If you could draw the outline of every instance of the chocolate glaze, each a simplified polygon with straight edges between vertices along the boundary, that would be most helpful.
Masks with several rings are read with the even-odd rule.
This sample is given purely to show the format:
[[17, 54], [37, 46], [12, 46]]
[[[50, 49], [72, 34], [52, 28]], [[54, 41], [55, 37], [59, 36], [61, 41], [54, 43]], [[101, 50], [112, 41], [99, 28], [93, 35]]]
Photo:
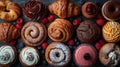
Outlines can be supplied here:
[[111, 1], [113, 0], [109, 1], [103, 6], [103, 12], [106, 17], [112, 19], [118, 19], [120, 16], [120, 3], [116, 2], [118, 1]]
[[78, 28], [77, 29], [77, 35], [78, 39], [82, 42], [89, 43], [94, 43], [99, 39], [101, 35], [101, 31], [99, 27], [95, 22], [88, 20], [85, 21], [81, 23], [80, 24]]
[[41, 2], [35, 0], [31, 0], [26, 3], [25, 4], [23, 10], [24, 15], [31, 20], [38, 20], [44, 17], [45, 17], [46, 13], [47, 10], [45, 5]]

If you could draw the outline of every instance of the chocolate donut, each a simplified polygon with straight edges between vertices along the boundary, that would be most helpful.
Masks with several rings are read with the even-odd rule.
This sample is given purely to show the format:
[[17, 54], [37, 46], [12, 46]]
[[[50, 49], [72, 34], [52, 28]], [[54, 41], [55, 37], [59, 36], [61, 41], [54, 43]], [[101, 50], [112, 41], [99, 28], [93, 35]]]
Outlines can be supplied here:
[[85, 2], [87, 3], [83, 4], [82, 9], [82, 13], [84, 17], [89, 18], [95, 18], [93, 17], [97, 16], [99, 10], [96, 4], [92, 2]]
[[38, 46], [39, 45], [46, 39], [47, 35], [46, 29], [44, 25], [36, 22], [27, 22], [23, 27], [21, 31], [21, 36], [23, 41], [26, 45], [33, 46]]
[[108, 20], [116, 20], [120, 18], [120, 3], [116, 1], [110, 0], [111, 1], [107, 1], [102, 7], [102, 13], [104, 17]]
[[36, 0], [30, 0], [26, 3], [25, 4], [23, 8], [23, 13], [25, 16], [26, 17], [31, 20], [35, 20], [33, 21], [39, 20], [45, 17], [47, 10], [46, 6], [41, 2], [40, 2]]
[[114, 67], [120, 63], [120, 48], [117, 44], [113, 43], [108, 43], [104, 45], [100, 50], [99, 55], [99, 59], [101, 63], [105, 65], [110, 67]]
[[102, 32], [104, 39], [108, 42], [116, 42], [120, 41], [120, 23], [116, 22], [108, 22], [103, 26], [102, 31], [104, 32]]
[[51, 39], [54, 41], [61, 42], [66, 42], [67, 41], [72, 37], [73, 33], [73, 29], [72, 24], [68, 21], [64, 19], [57, 19], [51, 23], [48, 28], [48, 35], [50, 38]]
[[71, 53], [69, 47], [68, 48], [65, 44], [58, 42], [53, 42], [46, 48], [45, 55], [46, 61], [53, 66], [61, 67], [65, 66], [70, 62], [71, 58]]
[[99, 26], [94, 22], [90, 20], [85, 20], [87, 21], [83, 21], [82, 24], [81, 22], [77, 29], [76, 32], [77, 30], [77, 35], [78, 39], [82, 42], [89, 43], [94, 43], [99, 39], [101, 35], [101, 31]]

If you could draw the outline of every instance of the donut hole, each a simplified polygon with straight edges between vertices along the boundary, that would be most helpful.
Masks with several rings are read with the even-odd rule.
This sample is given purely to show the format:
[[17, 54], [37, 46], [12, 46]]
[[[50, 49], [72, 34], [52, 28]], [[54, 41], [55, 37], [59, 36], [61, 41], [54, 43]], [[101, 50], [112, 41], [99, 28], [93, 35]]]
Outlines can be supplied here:
[[58, 53], [56, 53], [56, 57], [60, 57], [60, 54]]
[[108, 11], [113, 12], [115, 11], [115, 7], [113, 6], [109, 6], [108, 9]]

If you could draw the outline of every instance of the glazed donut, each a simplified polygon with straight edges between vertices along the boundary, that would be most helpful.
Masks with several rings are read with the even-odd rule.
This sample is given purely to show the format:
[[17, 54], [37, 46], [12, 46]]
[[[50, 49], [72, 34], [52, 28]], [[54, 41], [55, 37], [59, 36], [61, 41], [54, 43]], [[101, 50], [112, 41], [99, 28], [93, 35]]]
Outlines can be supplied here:
[[112, 20], [110, 21], [116, 20], [120, 18], [120, 3], [116, 1], [110, 0], [111, 1], [107, 1], [102, 7], [102, 13], [104, 17], [108, 20]]
[[92, 2], [85, 2], [87, 3], [83, 4], [82, 9], [82, 13], [84, 17], [89, 18], [95, 18], [93, 17], [97, 16], [99, 10], [96, 4]]
[[71, 53], [69, 47], [68, 47], [62, 43], [58, 42], [53, 42], [46, 48], [45, 55], [46, 61], [53, 66], [61, 67], [65, 66], [70, 62], [71, 58]]
[[62, 42], [66, 42], [67, 41], [72, 37], [73, 33], [73, 31], [72, 24], [68, 21], [64, 19], [57, 19], [51, 23], [48, 28], [48, 35], [50, 38], [51, 39], [54, 41]]
[[44, 25], [42, 24], [40, 24], [36, 22], [27, 22], [23, 27], [21, 31], [21, 36], [23, 41], [26, 45], [33, 46], [38, 46], [39, 45], [46, 39], [47, 35], [46, 29]]
[[100, 50], [99, 55], [99, 59], [101, 63], [105, 65], [110, 67], [114, 67], [120, 63], [120, 48], [117, 44], [113, 43], [108, 43], [104, 45]]
[[108, 42], [116, 42], [120, 41], [120, 24], [117, 22], [108, 22], [103, 26], [102, 31], [104, 32], [102, 32], [104, 39]]
[[17, 3], [11, 2], [10, 1], [6, 2], [0, 1], [0, 19], [8, 21], [13, 21], [17, 19], [20, 15], [21, 11], [19, 5]]

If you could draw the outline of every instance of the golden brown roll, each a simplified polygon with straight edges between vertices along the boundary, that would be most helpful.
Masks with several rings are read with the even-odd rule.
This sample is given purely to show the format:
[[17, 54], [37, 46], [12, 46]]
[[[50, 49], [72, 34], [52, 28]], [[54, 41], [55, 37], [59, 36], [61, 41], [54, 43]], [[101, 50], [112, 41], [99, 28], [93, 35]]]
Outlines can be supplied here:
[[21, 32], [21, 36], [23, 41], [26, 45], [33, 46], [38, 46], [39, 45], [46, 39], [47, 35], [46, 29], [44, 25], [42, 24], [40, 24], [36, 22], [27, 22], [23, 27]]
[[117, 22], [107, 22], [103, 27], [102, 32], [103, 30], [103, 35], [104, 39], [108, 42], [116, 42], [120, 41], [120, 24]]
[[77, 6], [73, 3], [69, 2], [69, 0], [57, 0], [57, 1], [49, 5], [48, 8], [51, 13], [55, 14], [59, 17], [62, 18], [66, 18], [78, 15], [80, 14], [80, 7]]
[[67, 41], [72, 37], [73, 33], [73, 29], [72, 24], [68, 21], [64, 19], [57, 19], [51, 23], [48, 28], [48, 35], [50, 38], [51, 39], [54, 41], [62, 42], [66, 42]]
[[7, 42], [7, 43], [11, 41], [12, 40], [17, 39], [20, 35], [20, 31], [14, 26], [10, 23], [6, 22], [2, 22], [1, 24], [0, 22], [0, 41], [3, 42]]
[[6, 1], [0, 1], [0, 19], [8, 21], [13, 21], [17, 19], [20, 15], [21, 11], [19, 5], [18, 4], [14, 2], [10, 2], [9, 0], [4, 0]]
[[101, 63], [109, 67], [114, 67], [120, 63], [120, 48], [117, 44], [113, 43], [108, 43], [104, 45], [100, 50], [99, 55], [99, 59]]

